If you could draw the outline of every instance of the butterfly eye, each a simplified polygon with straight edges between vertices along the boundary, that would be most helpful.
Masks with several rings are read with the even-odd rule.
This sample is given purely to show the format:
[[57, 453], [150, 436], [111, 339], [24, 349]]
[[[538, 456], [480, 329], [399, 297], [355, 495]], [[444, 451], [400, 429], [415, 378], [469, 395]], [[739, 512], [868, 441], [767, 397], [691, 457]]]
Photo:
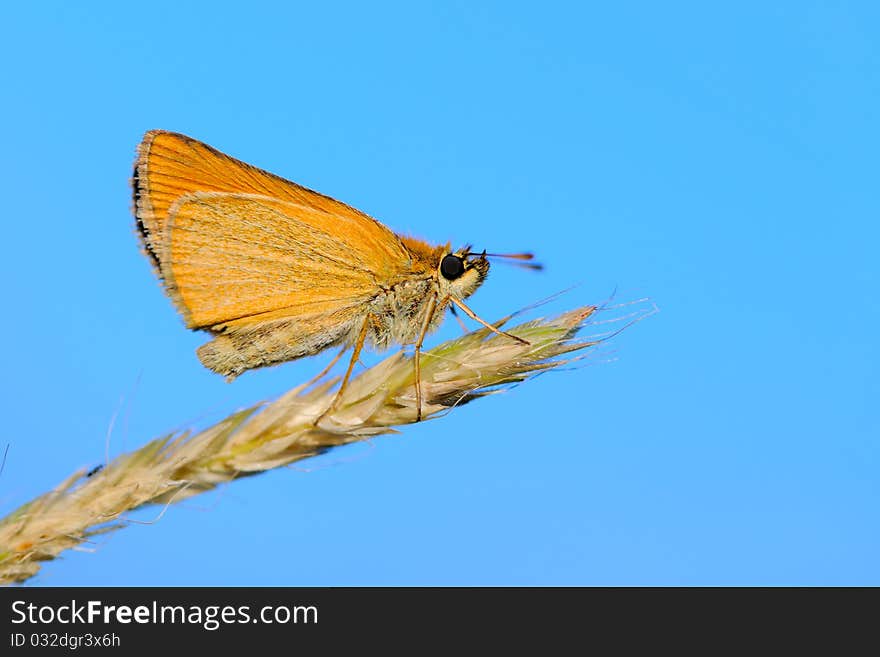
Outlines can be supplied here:
[[440, 266], [440, 273], [448, 280], [454, 280], [461, 276], [464, 272], [465, 268], [463, 259], [457, 256], [448, 253], [442, 260]]

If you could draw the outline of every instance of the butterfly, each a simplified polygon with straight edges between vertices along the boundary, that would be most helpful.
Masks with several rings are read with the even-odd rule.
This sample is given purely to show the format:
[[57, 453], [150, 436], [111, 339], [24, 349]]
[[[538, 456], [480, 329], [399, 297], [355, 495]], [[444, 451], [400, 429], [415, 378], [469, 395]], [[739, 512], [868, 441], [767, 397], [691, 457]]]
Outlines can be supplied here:
[[147, 133], [138, 147], [132, 182], [136, 224], [142, 247], [188, 328], [208, 332], [213, 338], [196, 351], [205, 367], [231, 380], [246, 371], [316, 354], [335, 345], [343, 348], [324, 373], [351, 347], [352, 357], [334, 401], [316, 422], [334, 407], [344, 390], [364, 346], [382, 350], [394, 345], [413, 345], [417, 420], [421, 419], [420, 353], [426, 335], [438, 327], [446, 310], [457, 308], [489, 330], [519, 342], [528, 343], [485, 322], [463, 302], [483, 283], [490, 269], [489, 257], [505, 258], [537, 270], [530, 253], [493, 254], [431, 243], [396, 233], [363, 212], [341, 202], [236, 159], [190, 137], [158, 129]]

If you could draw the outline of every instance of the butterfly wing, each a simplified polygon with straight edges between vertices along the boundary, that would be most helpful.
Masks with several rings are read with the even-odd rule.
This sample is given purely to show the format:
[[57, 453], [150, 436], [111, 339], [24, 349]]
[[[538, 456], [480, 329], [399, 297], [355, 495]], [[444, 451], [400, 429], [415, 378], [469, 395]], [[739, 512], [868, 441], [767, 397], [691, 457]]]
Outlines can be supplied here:
[[372, 218], [344, 204], [228, 156], [196, 140], [174, 133], [156, 131], [148, 133], [140, 146], [134, 177], [135, 212], [144, 249], [161, 275], [167, 292], [191, 329], [206, 329], [217, 336], [197, 351], [206, 367], [231, 377], [249, 369], [313, 354], [332, 344], [344, 341], [363, 324], [364, 305], [384, 288], [404, 279], [411, 266], [411, 254], [394, 233]]

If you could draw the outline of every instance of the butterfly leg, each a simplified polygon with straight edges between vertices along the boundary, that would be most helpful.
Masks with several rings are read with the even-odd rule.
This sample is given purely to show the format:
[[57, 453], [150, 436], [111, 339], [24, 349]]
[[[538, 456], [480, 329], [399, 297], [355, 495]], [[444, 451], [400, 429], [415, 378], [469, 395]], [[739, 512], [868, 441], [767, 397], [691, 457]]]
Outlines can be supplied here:
[[470, 332], [468, 328], [463, 321], [456, 311], [454, 305], [449, 307], [451, 313], [458, 323], [462, 330], [466, 334]]
[[437, 296], [436, 294], [431, 297], [420, 331], [419, 337], [415, 345], [414, 356], [415, 389], [416, 395], [416, 405], [417, 409], [416, 418], [417, 423], [422, 420], [422, 401], [421, 380], [420, 357], [421, 348], [426, 334], [437, 308]]
[[310, 387], [322, 379], [340, 359], [348, 348], [348, 345], [344, 345], [340, 351], [337, 354], [323, 370], [309, 381], [305, 386], [306, 388]]
[[466, 305], [460, 300], [453, 296], [449, 296], [448, 299], [457, 306], [471, 318], [484, 326], [495, 334], [505, 336], [525, 345], [531, 345], [528, 341], [521, 338], [500, 330], [488, 323], [477, 315]]
[[341, 384], [332, 401], [328, 407], [316, 418], [312, 425], [316, 426], [329, 413], [334, 410], [342, 396], [346, 388], [352, 373], [354, 367], [359, 357], [364, 345], [370, 321], [370, 315], [367, 315], [359, 332], [349, 364]]

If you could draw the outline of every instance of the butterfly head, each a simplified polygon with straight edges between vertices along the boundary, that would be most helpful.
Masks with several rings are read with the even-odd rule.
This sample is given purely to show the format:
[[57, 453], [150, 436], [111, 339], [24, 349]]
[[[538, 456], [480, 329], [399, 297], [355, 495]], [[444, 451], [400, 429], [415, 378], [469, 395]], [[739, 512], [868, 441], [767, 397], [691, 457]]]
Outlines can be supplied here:
[[472, 254], [470, 245], [456, 251], [446, 250], [440, 259], [437, 267], [439, 284], [443, 293], [461, 299], [465, 298], [473, 294], [486, 278], [490, 266], [485, 254]]

